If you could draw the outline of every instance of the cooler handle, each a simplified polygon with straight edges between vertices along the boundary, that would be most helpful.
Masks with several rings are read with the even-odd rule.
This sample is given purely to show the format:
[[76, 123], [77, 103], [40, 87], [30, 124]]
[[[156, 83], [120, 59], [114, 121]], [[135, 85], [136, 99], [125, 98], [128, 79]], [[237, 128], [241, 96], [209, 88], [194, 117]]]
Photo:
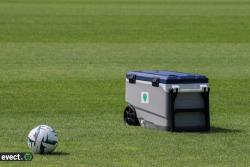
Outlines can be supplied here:
[[172, 85], [171, 87], [174, 91], [177, 90], [179, 90], [177, 91], [181, 93], [188, 92], [205, 92], [203, 91], [208, 92], [209, 90], [209, 89], [208, 85], [202, 84], [199, 89], [181, 89], [179, 85]]

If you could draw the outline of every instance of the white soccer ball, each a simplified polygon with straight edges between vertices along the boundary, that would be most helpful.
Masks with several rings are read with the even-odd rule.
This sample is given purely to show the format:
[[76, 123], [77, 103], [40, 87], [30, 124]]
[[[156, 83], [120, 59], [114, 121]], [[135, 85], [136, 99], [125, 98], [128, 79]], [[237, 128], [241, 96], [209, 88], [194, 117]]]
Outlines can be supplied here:
[[28, 146], [30, 150], [34, 153], [46, 154], [49, 153], [53, 152], [57, 146], [58, 142], [58, 138], [56, 133], [54, 129], [47, 125], [40, 125], [32, 129], [28, 135]]

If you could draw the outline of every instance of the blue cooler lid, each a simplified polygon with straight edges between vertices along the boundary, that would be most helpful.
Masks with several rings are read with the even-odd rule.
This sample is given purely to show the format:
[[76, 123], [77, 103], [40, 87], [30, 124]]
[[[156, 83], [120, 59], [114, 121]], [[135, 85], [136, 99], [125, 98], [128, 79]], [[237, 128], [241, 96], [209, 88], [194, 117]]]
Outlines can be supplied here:
[[129, 79], [132, 76], [135, 80], [148, 81], [152, 82], [154, 78], [155, 79], [157, 78], [159, 79], [159, 83], [168, 84], [182, 84], [201, 83], [208, 83], [208, 79], [205, 75], [187, 73], [171, 71], [163, 71], [155, 70], [153, 71], [129, 71], [125, 77]]

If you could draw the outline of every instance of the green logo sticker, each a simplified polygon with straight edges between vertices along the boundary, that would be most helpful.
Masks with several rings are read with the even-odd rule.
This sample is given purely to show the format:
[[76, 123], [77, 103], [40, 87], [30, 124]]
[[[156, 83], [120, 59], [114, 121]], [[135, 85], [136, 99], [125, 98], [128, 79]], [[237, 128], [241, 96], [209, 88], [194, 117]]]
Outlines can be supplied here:
[[147, 101], [147, 94], [143, 94], [143, 100], [146, 101]]
[[24, 156], [24, 158], [26, 161], [30, 161], [34, 158], [33, 157], [32, 153], [28, 153], [30, 152], [26, 153]]
[[141, 103], [148, 104], [149, 102], [149, 93], [147, 92], [141, 92]]

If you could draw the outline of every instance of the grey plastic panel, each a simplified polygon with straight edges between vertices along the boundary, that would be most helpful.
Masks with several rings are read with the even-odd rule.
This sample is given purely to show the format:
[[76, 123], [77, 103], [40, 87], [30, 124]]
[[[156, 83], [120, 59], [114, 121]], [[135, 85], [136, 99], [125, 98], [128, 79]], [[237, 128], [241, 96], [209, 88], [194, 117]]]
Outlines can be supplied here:
[[205, 117], [203, 112], [182, 112], [180, 113], [176, 113], [175, 116], [175, 125], [177, 128], [180, 127], [189, 127], [204, 126], [205, 124]]
[[[148, 111], [152, 111], [151, 112], [161, 116], [166, 117], [166, 113], [167, 109], [166, 110], [167, 105], [166, 102], [168, 101], [166, 92], [160, 87], [153, 87], [150, 82], [138, 82], [137, 80], [136, 84], [131, 84], [127, 82], [126, 83], [126, 101], [131, 104], [136, 108], [141, 108]], [[144, 92], [148, 92], [149, 96], [149, 103], [142, 103], [141, 100], [141, 93]]]
[[204, 106], [204, 101], [202, 97], [201, 93], [192, 93], [188, 92], [190, 93], [178, 93], [178, 94], [175, 101], [175, 109], [186, 109], [199, 108], [203, 108]]
[[137, 108], [135, 108], [136, 110], [137, 116], [140, 121], [139, 121], [141, 125], [146, 127], [147, 125], [148, 127], [147, 122], [143, 122], [143, 120], [150, 122], [158, 126], [163, 126], [163, 127], [167, 126], [167, 121], [166, 117], [159, 115], [156, 113], [155, 113], [148, 111]]

